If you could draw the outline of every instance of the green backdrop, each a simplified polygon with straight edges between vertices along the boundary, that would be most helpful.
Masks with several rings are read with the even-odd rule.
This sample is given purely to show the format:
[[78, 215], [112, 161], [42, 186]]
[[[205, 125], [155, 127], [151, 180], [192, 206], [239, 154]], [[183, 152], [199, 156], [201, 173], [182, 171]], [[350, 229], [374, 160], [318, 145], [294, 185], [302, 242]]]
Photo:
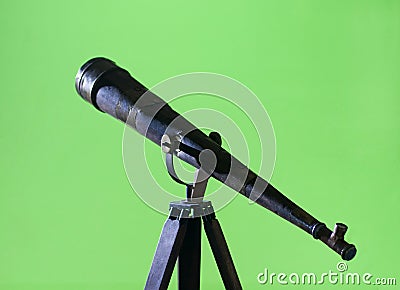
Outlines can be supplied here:
[[[289, 197], [331, 227], [339, 220], [351, 226], [346, 238], [358, 246], [358, 255], [348, 265], [348, 272], [370, 272], [376, 277], [399, 277], [399, 223], [400, 67], [400, 2], [395, 0], [357, 1], [230, 1], [0, 1], [1, 58], [0, 139], [1, 184], [0, 191], [0, 290], [43, 289], [141, 289], [144, 284], [162, 224], [166, 217], [149, 209], [133, 192], [125, 175], [121, 154], [123, 125], [89, 106], [75, 93], [74, 80], [77, 69], [87, 60], [95, 56], [106, 56], [116, 61], [149, 87], [173, 75], [196, 71], [208, 71], [227, 75], [241, 81], [258, 95], [270, 114], [277, 138], [277, 160], [272, 182]], [[218, 213], [244, 289], [290, 288], [305, 289], [309, 286], [259, 285], [256, 275], [266, 268], [273, 272], [319, 273], [335, 270], [340, 258], [321, 243], [272, 213], [239, 197]], [[208, 246], [203, 238], [202, 279], [203, 289], [222, 289], [222, 283]], [[327, 284], [315, 286], [320, 289], [335, 287]], [[357, 288], [382, 289], [378, 286], [361, 286]], [[142, 144], [142, 137], [137, 136], [138, 144]], [[175, 290], [176, 276], [171, 283]], [[395, 285], [381, 288], [396, 289]]]

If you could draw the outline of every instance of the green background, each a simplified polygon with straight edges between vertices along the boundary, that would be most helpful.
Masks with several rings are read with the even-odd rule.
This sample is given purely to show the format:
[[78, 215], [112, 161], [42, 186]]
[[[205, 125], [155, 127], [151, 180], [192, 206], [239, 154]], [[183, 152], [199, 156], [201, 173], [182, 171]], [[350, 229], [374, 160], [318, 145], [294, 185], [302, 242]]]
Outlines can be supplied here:
[[[400, 66], [400, 1], [283, 1], [232, 1], [0, 1], [1, 58], [0, 139], [1, 184], [0, 191], [0, 289], [141, 289], [144, 284], [164, 217], [148, 208], [133, 192], [125, 175], [121, 154], [123, 125], [89, 106], [75, 93], [74, 80], [77, 69], [87, 60], [95, 56], [107, 56], [126, 68], [148, 87], [177, 74], [197, 71], [208, 71], [227, 75], [241, 81], [257, 94], [269, 112], [277, 137], [277, 160], [272, 182], [289, 197], [331, 227], [339, 220], [351, 226], [346, 238], [358, 246], [358, 256], [348, 264], [350, 272], [370, 272], [376, 277], [399, 277], [399, 224]], [[218, 213], [244, 289], [290, 288], [295, 286], [259, 285], [255, 276], [266, 268], [273, 272], [320, 273], [335, 270], [340, 258], [321, 243], [263, 208], [250, 204], [239, 195], [233, 202]], [[202, 289], [223, 289], [222, 283], [208, 246], [203, 238]], [[383, 289], [397, 287], [359, 286], [358, 288]], [[142, 137], [137, 136], [138, 145], [142, 146]], [[335, 287], [325, 284], [318, 289]], [[175, 289], [176, 278], [171, 282]]]

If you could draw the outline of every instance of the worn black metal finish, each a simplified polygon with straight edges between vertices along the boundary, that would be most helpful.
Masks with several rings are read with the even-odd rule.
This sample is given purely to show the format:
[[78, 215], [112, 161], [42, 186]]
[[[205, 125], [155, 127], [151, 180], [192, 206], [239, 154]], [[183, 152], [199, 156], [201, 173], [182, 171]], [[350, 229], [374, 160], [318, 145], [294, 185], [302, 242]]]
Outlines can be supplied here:
[[237, 290], [242, 289], [239, 278], [237, 273], [225, 239], [220, 225], [214, 214], [209, 214], [211, 215], [203, 216], [204, 228], [214, 256], [216, 262], [225, 287], [226, 289], [230, 289]]
[[181, 248], [186, 231], [187, 225], [187, 219], [178, 220], [169, 218], [165, 223], [159, 240], [148, 277], [145, 287], [145, 290], [153, 290], [158, 289], [163, 290], [167, 289]]
[[200, 289], [200, 270], [201, 248], [201, 219], [199, 218], [188, 219], [188, 224], [186, 232], [182, 246], [180, 252], [178, 260], [178, 289]]
[[[160, 98], [149, 91], [125, 70], [115, 65], [115, 63], [105, 58], [95, 58], [83, 65], [76, 77], [76, 89], [81, 96], [101, 111], [105, 112], [126, 123], [140, 133], [160, 146], [163, 137], [168, 127], [168, 134], [179, 135], [182, 131], [187, 132], [180, 141], [177, 157], [198, 168], [199, 168], [198, 152], [207, 149], [211, 150], [217, 157], [217, 165], [211, 176], [249, 198], [256, 196], [255, 202], [277, 214], [323, 242], [340, 255], [344, 260], [351, 260], [357, 252], [355, 246], [346, 242], [343, 235], [337, 236], [322, 223], [291, 201], [265, 180], [258, 176], [226, 151], [214, 140], [199, 130], [176, 112]], [[256, 180], [267, 186], [257, 186]], [[238, 177], [245, 173], [244, 182]], [[179, 127], [173, 122], [179, 118]], [[145, 93], [145, 98], [139, 98]]]

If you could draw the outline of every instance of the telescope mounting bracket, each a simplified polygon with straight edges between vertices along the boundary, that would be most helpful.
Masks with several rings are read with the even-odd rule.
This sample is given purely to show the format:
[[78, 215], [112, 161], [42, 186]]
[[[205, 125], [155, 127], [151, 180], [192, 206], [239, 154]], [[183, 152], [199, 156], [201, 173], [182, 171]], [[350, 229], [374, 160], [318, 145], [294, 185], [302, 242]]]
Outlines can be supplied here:
[[[207, 151], [205, 150], [201, 151], [183, 144], [181, 141], [181, 137], [177, 135], [171, 137], [167, 134], [163, 134], [161, 141], [161, 146], [162, 150], [166, 155], [166, 161], [165, 161], [167, 170], [170, 176], [174, 181], [178, 183], [186, 186], [186, 201], [196, 201], [200, 202], [203, 200], [208, 180], [210, 176], [209, 171], [204, 167], [208, 165], [199, 163], [200, 167], [195, 171], [193, 183], [187, 183], [181, 180], [178, 176], [175, 170], [174, 163], [174, 154], [176, 154], [180, 151], [187, 153], [186, 150], [190, 150], [192, 155], [194, 151], [195, 153], [194, 155], [198, 156], [198, 161], [202, 153]], [[210, 138], [219, 145], [222, 145], [222, 139], [219, 133], [215, 132], [211, 132], [209, 135]]]
[[[203, 200], [209, 176], [202, 165], [195, 171], [194, 183], [187, 183], [181, 180], [176, 174], [173, 163], [173, 155], [182, 149], [180, 138], [163, 135], [161, 145], [162, 149], [166, 154], [166, 167], [171, 178], [178, 183], [186, 186], [186, 199], [170, 203], [169, 215], [162, 230], [144, 290], [167, 290], [176, 263], [178, 260], [178, 289], [183, 290], [189, 289], [194, 290], [200, 290], [200, 268], [201, 246], [201, 221], [203, 221], [204, 229], [225, 287], [230, 290], [242, 290], [241, 285], [221, 227], [213, 209], [211, 202]], [[217, 133], [213, 132], [208, 136], [221, 145], [221, 136]], [[188, 148], [193, 152], [194, 148]]]

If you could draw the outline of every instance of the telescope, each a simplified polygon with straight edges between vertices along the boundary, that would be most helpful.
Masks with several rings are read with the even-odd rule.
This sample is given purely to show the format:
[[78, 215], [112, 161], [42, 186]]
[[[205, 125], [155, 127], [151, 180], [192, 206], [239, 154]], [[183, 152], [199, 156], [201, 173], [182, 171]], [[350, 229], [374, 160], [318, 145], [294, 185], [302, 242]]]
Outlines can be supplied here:
[[[356, 253], [356, 246], [345, 241], [344, 236], [348, 226], [338, 222], [332, 231], [322, 222], [312, 216], [289, 199], [268, 182], [255, 173], [224, 149], [214, 136], [208, 136], [171, 108], [167, 103], [136, 80], [124, 69], [118, 66], [111, 60], [104, 58], [94, 58], [85, 63], [78, 71], [75, 81], [76, 90], [80, 96], [100, 111], [108, 114], [122, 121], [159, 146], [175, 146], [177, 150], [173, 150], [173, 155], [196, 168], [202, 167], [200, 153], [206, 150], [212, 153], [216, 160], [209, 173], [214, 178], [263, 207], [270, 210], [324, 243], [345, 260], [352, 260]], [[169, 143], [165, 142], [166, 135], [170, 137]]]

